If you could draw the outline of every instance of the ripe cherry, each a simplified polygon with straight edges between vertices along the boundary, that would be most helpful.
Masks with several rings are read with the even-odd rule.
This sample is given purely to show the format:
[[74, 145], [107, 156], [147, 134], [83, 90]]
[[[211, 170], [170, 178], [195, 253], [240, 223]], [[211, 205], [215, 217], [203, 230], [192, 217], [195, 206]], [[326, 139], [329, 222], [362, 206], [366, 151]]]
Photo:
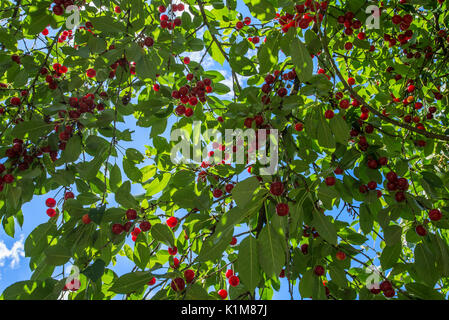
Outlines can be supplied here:
[[228, 294], [226, 290], [224, 289], [222, 289], [218, 291], [218, 294], [223, 300], [226, 299]]
[[171, 287], [174, 291], [178, 292], [179, 291], [183, 291], [185, 287], [185, 283], [184, 279], [180, 278], [175, 278], [171, 283]]
[[124, 226], [120, 224], [117, 223], [112, 225], [112, 232], [117, 235], [121, 234], [124, 230]]
[[331, 186], [335, 185], [336, 181], [336, 178], [331, 176], [332, 177], [327, 177], [325, 180], [325, 182], [327, 186]]
[[289, 211], [289, 206], [285, 203], [280, 203], [276, 205], [276, 213], [280, 216], [284, 216], [288, 215]]
[[425, 227], [422, 225], [417, 225], [415, 229], [416, 233], [420, 236], [425, 236], [427, 235], [427, 231]]
[[147, 221], [142, 221], [144, 222], [141, 222], [139, 226], [142, 231], [145, 232], [150, 230], [151, 228], [151, 223]]
[[56, 206], [56, 200], [52, 198], [48, 198], [45, 203], [47, 207], [48, 207], [52, 208]]
[[341, 261], [345, 260], [346, 258], [346, 254], [342, 251], [338, 251], [336, 254], [336, 258]]
[[88, 224], [92, 221], [91, 220], [88, 214], [84, 214], [82, 217], [82, 221], [84, 224]]
[[280, 196], [284, 191], [284, 186], [282, 182], [272, 182], [270, 186], [270, 191], [273, 195], [278, 196]]
[[174, 248], [169, 247], [168, 250], [169, 255], [173, 255], [173, 256], [177, 254], [178, 250], [176, 246], [172, 247]]
[[128, 220], [133, 220], [137, 218], [137, 214], [136, 210], [132, 209], [128, 209], [126, 212], [126, 216]]
[[440, 210], [437, 209], [433, 209], [429, 211], [429, 216], [430, 220], [434, 221], [438, 221], [442, 218], [442, 214]]
[[236, 244], [237, 242], [237, 238], [236, 237], [232, 237], [231, 241], [230, 242], [231, 247], [232, 246]]
[[186, 280], [187, 283], [191, 283], [195, 277], [195, 272], [193, 270], [189, 269], [184, 271], [184, 276]]
[[324, 275], [325, 271], [323, 266], [319, 265], [315, 266], [314, 270], [314, 274], [318, 276], [320, 276]]
[[155, 284], [156, 282], [156, 278], [154, 277], [148, 282], [148, 286], [149, 284], [150, 286]]
[[236, 287], [239, 283], [239, 277], [234, 275], [229, 278], [229, 283], [232, 287]]
[[167, 225], [171, 228], [177, 227], [176, 226], [178, 222], [178, 219], [175, 217], [169, 217], [166, 221]]

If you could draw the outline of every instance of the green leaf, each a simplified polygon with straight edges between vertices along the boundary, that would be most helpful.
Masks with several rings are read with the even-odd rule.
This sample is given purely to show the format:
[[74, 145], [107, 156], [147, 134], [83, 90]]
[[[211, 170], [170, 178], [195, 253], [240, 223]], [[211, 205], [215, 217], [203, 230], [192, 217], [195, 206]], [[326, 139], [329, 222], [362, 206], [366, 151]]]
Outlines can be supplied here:
[[131, 188], [131, 184], [129, 181], [125, 181], [119, 188], [116, 192], [115, 195], [115, 199], [118, 203], [126, 208], [133, 208], [138, 206], [139, 202], [132, 196], [130, 192]]
[[257, 189], [260, 185], [260, 184], [256, 177], [250, 177], [236, 184], [232, 191], [232, 196], [236, 203], [238, 207], [244, 208], [249, 201], [251, 200], [253, 195]]
[[329, 220], [327, 216], [325, 216], [322, 212], [318, 210], [314, 210], [313, 213], [313, 221], [312, 223], [320, 235], [322, 237], [331, 244], [336, 245], [337, 245], [337, 233], [334, 224]]
[[343, 144], [346, 144], [350, 136], [349, 133], [350, 133], [350, 129], [345, 120], [339, 115], [335, 115], [329, 122], [330, 127], [335, 137], [335, 140]]
[[251, 236], [249, 236], [242, 240], [239, 246], [238, 260], [237, 261], [236, 269], [242, 282], [249, 291], [254, 291], [258, 284], [261, 278], [260, 273], [260, 269], [258, 253], [257, 242], [255, 238]]
[[57, 244], [57, 245], [50, 247], [45, 250], [46, 258], [47, 263], [51, 265], [55, 265], [57, 266], [62, 265], [68, 262], [70, 259], [72, 255], [70, 249], [61, 244]]
[[257, 240], [258, 244], [259, 262], [262, 269], [267, 275], [268, 277], [277, 276], [281, 273], [282, 268], [285, 264], [285, 256], [284, 247], [281, 242], [282, 240], [276, 233], [274, 229], [270, 225], [266, 225], [262, 230]]
[[394, 265], [398, 260], [402, 251], [402, 246], [400, 243], [392, 246], [387, 246], [384, 248], [380, 257], [380, 262], [383, 270], [386, 270], [394, 266]]
[[172, 247], [174, 246], [174, 240], [173, 233], [170, 229], [166, 224], [159, 223], [154, 225], [153, 225], [151, 229], [151, 236], [157, 241], [163, 242], [164, 243]]
[[414, 252], [414, 261], [415, 259], [414, 265], [418, 276], [422, 283], [430, 287], [434, 287], [434, 286], [440, 275], [438, 274], [437, 269], [435, 265], [436, 262], [435, 257], [431, 250], [430, 250], [421, 243], [416, 245]]
[[66, 163], [68, 163], [76, 161], [80, 155], [82, 151], [81, 141], [81, 137], [77, 135], [76, 135], [71, 138], [67, 142], [65, 150], [62, 153], [62, 157]]
[[293, 62], [296, 67], [296, 72], [299, 80], [303, 82], [307, 82], [312, 78], [313, 70], [313, 62], [309, 52], [306, 47], [299, 39], [295, 37], [290, 44], [290, 54]]
[[82, 273], [85, 275], [94, 282], [95, 282], [101, 278], [104, 273], [105, 267], [106, 265], [104, 261], [100, 259], [96, 259], [94, 263], [86, 268]]
[[114, 281], [113, 284], [109, 289], [111, 291], [122, 294], [126, 294], [137, 291], [142, 288], [151, 280], [153, 276], [150, 272], [142, 271], [134, 271], [136, 272], [131, 272], [123, 275]]

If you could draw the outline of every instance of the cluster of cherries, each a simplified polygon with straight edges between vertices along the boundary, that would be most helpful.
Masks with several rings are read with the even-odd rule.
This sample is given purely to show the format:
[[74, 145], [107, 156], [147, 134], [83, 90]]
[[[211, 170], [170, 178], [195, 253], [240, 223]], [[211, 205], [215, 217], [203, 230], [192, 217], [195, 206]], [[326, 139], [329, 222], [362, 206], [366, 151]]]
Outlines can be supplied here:
[[63, 14], [66, 8], [75, 4], [74, 3], [72, 0], [55, 0], [53, 1], [54, 5], [52, 9], [52, 10], [54, 14], [59, 16]]
[[[128, 221], [124, 224], [122, 224], [116, 223], [112, 225], [112, 232], [117, 235], [118, 235], [124, 232], [129, 232], [134, 223], [131, 221], [138, 219], [138, 214], [136, 210], [134, 209], [128, 209], [126, 212], [126, 218]], [[145, 220], [144, 220], [140, 222], [139, 227], [134, 227], [133, 231], [131, 232], [132, 240], [132, 241], [136, 241], [138, 235], [142, 232], [146, 232], [150, 230], [151, 228], [151, 223]]]
[[[278, 80], [280, 84], [276, 91], [277, 95], [282, 98], [282, 97], [286, 96], [288, 92], [286, 87], [283, 86], [283, 82], [293, 81], [296, 77], [296, 72], [294, 69], [288, 72], [282, 73], [278, 69], [272, 74], [268, 74], [265, 78], [265, 83], [262, 85], [261, 90], [264, 94], [261, 99], [264, 104], [269, 104], [271, 100], [269, 96], [270, 92], [274, 89], [274, 85], [278, 77], [280, 78]], [[288, 87], [292, 86], [289, 83], [287, 86]]]
[[[169, 17], [166, 13], [167, 9], [164, 5], [160, 5], [158, 8], [159, 13], [161, 13], [160, 20], [160, 24], [161, 28], [165, 29], [172, 30], [176, 27], [181, 26], [182, 22], [182, 20], [178, 17], [171, 19]], [[173, 13], [177, 11], [180, 12], [184, 11], [184, 7], [185, 8], [183, 3], [178, 3], [180, 4], [172, 4], [171, 7], [171, 16], [173, 16]]]
[[[57, 215], [57, 211], [53, 208], [55, 208], [57, 203], [55, 199], [53, 198], [47, 198], [45, 203], [48, 208], [46, 211], [46, 214], [51, 218], [55, 217]], [[70, 191], [66, 191], [64, 195], [64, 200], [70, 199], [74, 199], [75, 197], [74, 193]]]
[[[179, 116], [185, 115], [183, 116], [189, 117], [193, 115], [193, 109], [190, 107], [186, 107], [186, 105], [194, 106], [198, 104], [199, 101], [203, 103], [207, 101], [206, 94], [211, 93], [213, 90], [211, 86], [212, 82], [210, 78], [204, 78], [203, 80], [199, 80], [194, 83], [191, 83], [191, 85], [187, 84], [179, 88], [179, 90], [172, 90], [171, 96], [175, 99], [179, 99], [180, 103], [175, 109], [175, 113]], [[186, 77], [187, 81], [191, 81], [194, 79], [194, 75], [192, 73], [188, 73]]]
[[[270, 193], [275, 196], [280, 196], [284, 193], [285, 189], [283, 183], [279, 181], [275, 182], [272, 182], [270, 186]], [[276, 213], [280, 216], [284, 216], [288, 215], [289, 211], [289, 207], [287, 203], [286, 203], [281, 202], [276, 205]]]
[[54, 90], [58, 88], [58, 83], [56, 79], [58, 79], [66, 73], [68, 72], [68, 68], [58, 63], [56, 63], [52, 65], [53, 70], [49, 72], [49, 71], [46, 67], [42, 67], [40, 71], [40, 75], [45, 77], [45, 81], [47, 82], [48, 86], [51, 90]]
[[296, 28], [307, 29], [311, 23], [317, 21], [317, 15], [320, 22], [323, 20], [323, 13], [327, 10], [328, 2], [326, 1], [319, 2], [311, 0], [306, 0], [305, 4], [299, 4], [295, 6], [296, 14], [287, 13], [284, 15], [276, 14], [276, 18], [282, 27], [282, 30], [285, 34], [291, 27]]

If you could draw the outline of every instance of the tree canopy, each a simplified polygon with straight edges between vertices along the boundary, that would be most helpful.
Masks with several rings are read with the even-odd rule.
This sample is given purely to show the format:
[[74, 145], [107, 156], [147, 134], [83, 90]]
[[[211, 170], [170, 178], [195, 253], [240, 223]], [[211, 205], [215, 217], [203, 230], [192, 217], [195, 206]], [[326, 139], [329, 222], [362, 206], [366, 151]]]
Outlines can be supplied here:
[[[215, 0], [155, 1], [133, 0], [2, 0], [0, 6], [0, 217], [5, 235], [12, 237], [27, 217], [23, 205], [43, 195], [32, 215], [48, 215], [48, 221], [37, 226], [26, 238], [24, 249], [32, 275], [4, 289], [1, 299], [272, 299], [274, 292], [283, 289], [292, 300], [296, 291], [303, 298], [348, 300], [359, 299], [447, 299], [449, 272], [449, 87], [449, 13], [446, 2], [430, 0], [370, 1]], [[227, 144], [199, 136], [198, 132], [252, 129], [277, 134], [278, 138]], [[185, 131], [192, 146], [197, 142], [208, 154], [201, 162], [175, 162], [171, 154], [178, 141], [169, 137], [174, 130]], [[263, 175], [263, 163], [247, 161], [248, 151], [267, 149], [270, 142], [278, 146], [268, 154], [276, 157], [277, 171]], [[130, 260], [133, 267], [120, 275], [116, 269], [118, 256]], [[236, 163], [234, 155], [239, 148], [247, 150], [244, 163]]]

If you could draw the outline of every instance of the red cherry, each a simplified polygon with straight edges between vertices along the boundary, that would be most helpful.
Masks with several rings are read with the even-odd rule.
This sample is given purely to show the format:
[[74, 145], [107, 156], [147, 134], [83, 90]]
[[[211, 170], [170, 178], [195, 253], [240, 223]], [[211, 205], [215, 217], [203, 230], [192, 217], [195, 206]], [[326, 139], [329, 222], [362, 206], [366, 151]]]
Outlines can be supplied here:
[[334, 113], [333, 110], [326, 110], [324, 116], [325, 114], [325, 118], [327, 119], [330, 119], [334, 117]]
[[283, 203], [280, 203], [276, 205], [276, 213], [280, 216], [284, 216], [288, 215], [289, 211], [289, 206], [287, 204]]
[[236, 244], [237, 242], [237, 238], [236, 237], [232, 237], [230, 244], [232, 246]]
[[346, 258], [346, 254], [342, 251], [338, 251], [336, 254], [336, 258], [341, 261], [345, 260]]
[[177, 223], [178, 223], [178, 219], [175, 217], [171, 217], [167, 219], [166, 222], [169, 227], [172, 228], [176, 227]]
[[415, 230], [417, 234], [421, 236], [425, 236], [427, 235], [427, 231], [425, 227], [421, 225], [417, 225], [419, 226], [416, 226]]
[[325, 182], [327, 186], [331, 186], [335, 185], [336, 181], [335, 177], [334, 177], [330, 176], [332, 177], [327, 177], [325, 180]]
[[434, 221], [438, 221], [442, 218], [442, 214], [440, 210], [437, 209], [433, 209], [429, 211], [429, 216], [430, 220]]
[[305, 244], [301, 245], [301, 250], [303, 254], [308, 254], [308, 244]]
[[314, 274], [318, 276], [320, 276], [324, 275], [325, 271], [323, 266], [319, 265], [315, 266], [314, 270]]
[[169, 247], [168, 250], [169, 255], [173, 255], [173, 256], [177, 254], [178, 250], [176, 246], [175, 246], [172, 248]]
[[188, 57], [184, 57], [183, 61], [185, 64], [189, 64], [190, 62], [190, 58]]
[[171, 288], [175, 291], [183, 291], [185, 287], [185, 283], [184, 279], [180, 278], [175, 278], [171, 283]]
[[117, 223], [112, 225], [112, 232], [117, 235], [121, 234], [124, 230], [124, 226], [120, 224]]
[[154, 285], [156, 283], [156, 279], [154, 276], [148, 283], [148, 285]]
[[234, 275], [229, 278], [229, 283], [232, 287], [236, 287], [239, 283], [239, 278], [236, 276]]
[[226, 299], [228, 294], [226, 290], [222, 289], [218, 291], [218, 294], [223, 300]]
[[233, 274], [234, 276], [234, 274], [233, 270], [229, 269], [227, 270], [225, 275], [227, 276], [225, 277], [229, 279]]
[[378, 165], [377, 161], [373, 159], [372, 159], [368, 161], [368, 167], [372, 169], [377, 169]]
[[158, 8], [158, 10], [160, 13], [164, 13], [166, 11], [166, 7], [162, 5], [161, 4]]
[[188, 117], [192, 116], [193, 114], [193, 109], [191, 108], [186, 108], [185, 112], [185, 116]]
[[121, 8], [119, 6], [115, 6], [114, 10], [116, 14], [117, 13], [121, 13]]
[[10, 102], [12, 103], [10, 104], [17, 106], [21, 104], [21, 99], [17, 97], [13, 97], [14, 98], [11, 98]]
[[299, 132], [303, 130], [303, 126], [304, 127], [302, 123], [296, 123], [294, 129], [295, 127], [295, 130]]
[[284, 191], [284, 186], [282, 182], [272, 182], [270, 186], [270, 191], [273, 195], [278, 196], [280, 196]]
[[227, 184], [225, 187], [225, 189], [227, 193], [231, 193], [234, 187], [234, 185], [232, 184]]
[[213, 196], [216, 198], [220, 198], [223, 194], [222, 190], [220, 189], [215, 189], [213, 192]]
[[92, 221], [91, 220], [88, 214], [84, 214], [82, 217], [82, 221], [84, 224], [88, 224]]
[[74, 193], [69, 191], [70, 192], [66, 192], [64, 196], [64, 198], [65, 200], [70, 199], [74, 199], [75, 195], [74, 197]]
[[146, 37], [144, 40], [144, 42], [145, 46], [149, 47], [153, 46], [154, 42], [153, 38], [149, 37]]
[[151, 223], [147, 221], [142, 221], [144, 222], [141, 222], [139, 226], [142, 231], [145, 232], [150, 230], [151, 228]]
[[57, 213], [55, 209], [51, 208], [48, 208], [50, 209], [47, 209], [46, 213], [49, 217], [53, 217], [56, 216]]
[[46, 206], [52, 208], [56, 206], [56, 200], [52, 198], [48, 198], [45, 203], [46, 203]]
[[126, 216], [128, 220], [133, 220], [137, 218], [137, 211], [133, 209], [128, 209], [126, 212]]
[[86, 71], [86, 75], [90, 78], [92, 78], [96, 76], [96, 71], [93, 69], [91, 68]]
[[347, 81], [350, 86], [353, 86], [355, 83], [355, 79], [351, 77], [347, 79], [349, 80]]

